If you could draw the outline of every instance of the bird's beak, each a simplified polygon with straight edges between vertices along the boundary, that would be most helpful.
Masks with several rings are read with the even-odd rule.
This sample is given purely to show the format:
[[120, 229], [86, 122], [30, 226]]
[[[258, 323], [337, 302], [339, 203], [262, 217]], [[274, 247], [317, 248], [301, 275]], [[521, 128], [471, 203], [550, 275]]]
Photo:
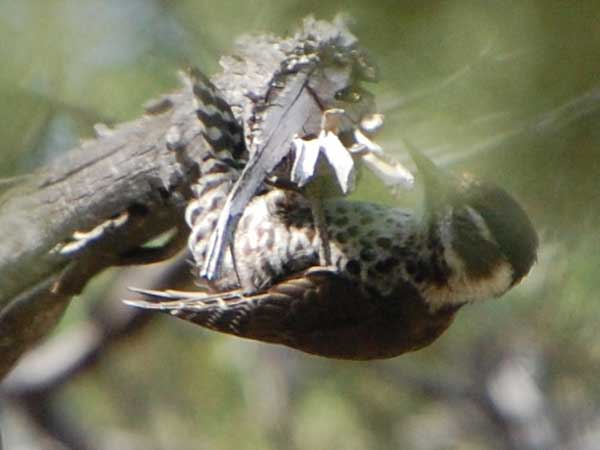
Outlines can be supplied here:
[[424, 188], [426, 205], [431, 210], [437, 210], [445, 204], [447, 204], [447, 198], [452, 190], [452, 177], [439, 168], [425, 155], [408, 141], [403, 140], [406, 148], [409, 152], [416, 166], [423, 183]]

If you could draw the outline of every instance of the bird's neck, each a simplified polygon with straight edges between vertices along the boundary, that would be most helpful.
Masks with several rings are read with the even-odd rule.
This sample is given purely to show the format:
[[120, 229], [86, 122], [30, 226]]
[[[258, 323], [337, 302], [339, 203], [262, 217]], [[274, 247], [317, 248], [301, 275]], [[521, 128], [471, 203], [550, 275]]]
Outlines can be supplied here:
[[432, 276], [429, 283], [421, 284], [422, 293], [433, 311], [445, 306], [476, 302], [501, 295], [511, 286], [513, 279], [513, 268], [500, 252], [481, 219], [474, 211], [467, 209], [459, 211], [449, 208], [435, 215], [424, 215], [420, 225], [420, 233], [422, 246], [432, 268]]

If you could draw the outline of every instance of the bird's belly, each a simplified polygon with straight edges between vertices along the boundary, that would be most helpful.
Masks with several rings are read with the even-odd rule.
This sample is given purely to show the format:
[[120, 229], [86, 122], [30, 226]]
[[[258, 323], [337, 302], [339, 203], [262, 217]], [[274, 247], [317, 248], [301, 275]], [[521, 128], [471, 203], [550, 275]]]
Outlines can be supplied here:
[[310, 333], [295, 337], [294, 341], [284, 344], [305, 352], [329, 358], [356, 360], [364, 360], [383, 359], [395, 357], [405, 353], [418, 350], [431, 344], [448, 328], [454, 318], [454, 313], [438, 313], [427, 318], [413, 319], [399, 318], [395, 321], [387, 319], [375, 321], [365, 324], [358, 324], [337, 329], [330, 329], [316, 330]]

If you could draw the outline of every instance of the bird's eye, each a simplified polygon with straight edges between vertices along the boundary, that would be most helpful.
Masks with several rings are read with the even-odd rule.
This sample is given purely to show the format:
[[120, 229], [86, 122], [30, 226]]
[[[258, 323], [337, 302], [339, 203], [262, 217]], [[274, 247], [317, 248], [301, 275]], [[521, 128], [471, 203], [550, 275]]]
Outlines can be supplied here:
[[335, 99], [349, 103], [358, 103], [361, 99], [361, 94], [357, 91], [353, 89], [354, 88], [350, 86], [335, 92]]

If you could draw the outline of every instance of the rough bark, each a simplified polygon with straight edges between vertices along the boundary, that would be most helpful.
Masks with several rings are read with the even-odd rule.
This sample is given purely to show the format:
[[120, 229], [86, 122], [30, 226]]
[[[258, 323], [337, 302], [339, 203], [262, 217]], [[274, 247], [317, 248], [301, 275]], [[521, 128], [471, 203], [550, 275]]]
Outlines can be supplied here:
[[[91, 277], [106, 267], [134, 263], [156, 258], [152, 251], [134, 252], [144, 243], [172, 228], [183, 230], [183, 212], [190, 185], [196, 178], [198, 163], [207, 149], [194, 109], [190, 85], [182, 90], [164, 97], [149, 108], [145, 116], [112, 130], [100, 131], [99, 137], [71, 150], [52, 164], [29, 176], [23, 184], [7, 190], [0, 198], [0, 249], [0, 377], [7, 373], [19, 357], [55, 325], [73, 296], [79, 293]], [[271, 36], [240, 37], [232, 57], [221, 58], [222, 71], [214, 80], [238, 117], [245, 121], [255, 105], [256, 100], [265, 96], [274, 74], [279, 70], [288, 50], [312, 39], [328, 41], [346, 29], [343, 20], [337, 20], [332, 24], [307, 18], [301, 31], [294, 37], [282, 39]], [[54, 250], [78, 231], [91, 230], [116, 217], [117, 222], [124, 212], [129, 216], [124, 225], [110, 227], [82, 251], [68, 257]], [[170, 255], [181, 246], [183, 239], [174, 239], [165, 255]]]
[[[196, 173], [195, 163], [206, 150], [200, 127], [194, 116], [191, 91], [186, 88], [164, 98], [151, 109], [153, 113], [103, 133], [97, 139], [86, 142], [57, 159], [52, 165], [28, 176], [25, 182], [5, 191], [0, 199], [0, 288], [0, 376], [6, 374], [18, 357], [52, 329], [73, 296], [78, 293], [92, 276], [106, 267], [136, 261], [132, 252], [142, 244], [168, 230], [180, 226], [184, 202]], [[124, 225], [109, 228], [82, 251], [70, 258], [55, 251], [77, 231], [90, 230], [125, 211], [129, 216]], [[177, 127], [180, 138], [175, 147], [166, 145], [166, 136], [173, 133]], [[152, 250], [146, 250], [146, 256], [152, 256]]]

